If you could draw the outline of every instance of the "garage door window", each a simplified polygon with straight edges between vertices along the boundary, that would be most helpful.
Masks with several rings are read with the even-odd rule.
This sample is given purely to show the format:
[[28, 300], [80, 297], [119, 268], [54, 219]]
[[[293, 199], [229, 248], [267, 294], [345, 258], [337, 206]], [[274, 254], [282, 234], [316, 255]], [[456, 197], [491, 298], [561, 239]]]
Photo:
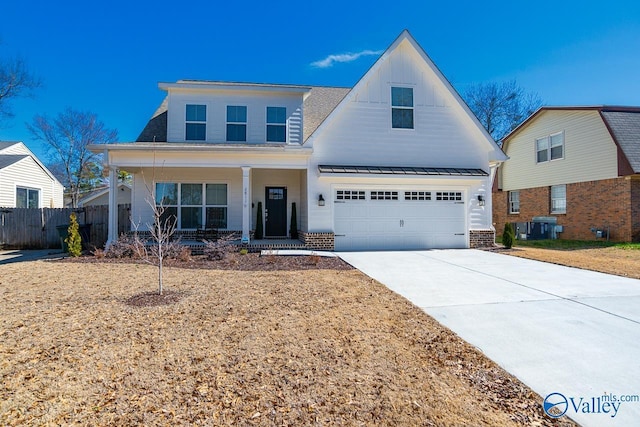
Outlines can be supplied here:
[[461, 201], [462, 199], [462, 193], [460, 192], [437, 192], [436, 195], [436, 200], [441, 201]]
[[345, 190], [338, 190], [336, 193], [336, 200], [365, 200], [365, 191]]
[[409, 200], [418, 201], [426, 201], [431, 200], [431, 194], [430, 192], [420, 191], [407, 191], [404, 196], [404, 200], [409, 201]]
[[372, 201], [373, 200], [398, 200], [398, 192], [396, 191], [371, 191], [370, 196]]

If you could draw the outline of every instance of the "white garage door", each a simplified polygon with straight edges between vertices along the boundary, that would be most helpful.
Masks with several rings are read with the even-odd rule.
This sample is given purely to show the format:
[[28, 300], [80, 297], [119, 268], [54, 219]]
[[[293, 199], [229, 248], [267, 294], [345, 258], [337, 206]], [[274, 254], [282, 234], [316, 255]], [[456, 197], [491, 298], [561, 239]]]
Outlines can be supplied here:
[[345, 189], [334, 191], [334, 215], [335, 247], [336, 251], [421, 249], [442, 248], [465, 248], [467, 244], [465, 216], [466, 212], [462, 191], [434, 191], [406, 189], [378, 190]]

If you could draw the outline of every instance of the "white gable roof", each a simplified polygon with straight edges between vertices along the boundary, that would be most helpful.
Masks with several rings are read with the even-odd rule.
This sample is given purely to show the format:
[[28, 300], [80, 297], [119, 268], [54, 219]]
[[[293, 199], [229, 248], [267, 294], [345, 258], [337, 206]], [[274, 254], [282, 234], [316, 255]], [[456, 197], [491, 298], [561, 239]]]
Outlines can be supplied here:
[[439, 91], [446, 93], [453, 101], [450, 106], [460, 111], [464, 123], [460, 123], [474, 133], [474, 140], [490, 153], [488, 160], [492, 162], [502, 162], [508, 158], [478, 120], [458, 93], [422, 48], [408, 31], [404, 30], [372, 66], [338, 105], [309, 138], [310, 143], [327, 128], [341, 113], [353, 99], [370, 80], [374, 79], [379, 69], [388, 61], [391, 56], [401, 45], [408, 44], [419, 55], [433, 75], [431, 79]]

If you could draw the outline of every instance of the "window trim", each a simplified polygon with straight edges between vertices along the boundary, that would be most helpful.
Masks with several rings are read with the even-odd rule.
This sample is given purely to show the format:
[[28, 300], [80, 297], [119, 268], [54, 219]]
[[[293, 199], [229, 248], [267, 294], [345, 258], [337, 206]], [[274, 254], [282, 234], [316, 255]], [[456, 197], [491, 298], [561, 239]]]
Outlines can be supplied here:
[[[16, 185], [14, 193], [15, 197], [15, 205], [18, 209], [18, 190], [26, 190], [27, 194], [26, 202], [26, 206], [22, 208], [34, 208], [38, 209], [41, 205], [41, 199], [42, 189], [40, 188], [28, 187]], [[37, 192], [37, 206], [33, 207], [29, 205], [30, 198], [29, 196], [31, 192]]]
[[[176, 200], [177, 204], [171, 204], [163, 205], [164, 208], [176, 208], [176, 230], [197, 230], [198, 228], [182, 228], [182, 208], [195, 207], [201, 207], [201, 220], [206, 223], [207, 208], [226, 208], [225, 227], [218, 227], [221, 229], [228, 230], [229, 224], [229, 187], [230, 187], [229, 182], [225, 181], [186, 182], [166, 181], [159, 181], [161, 182], [156, 182], [154, 190], [155, 191], [154, 200], [158, 207], [157, 194], [158, 185], [165, 184], [177, 184], [177, 189]], [[182, 204], [182, 184], [194, 184], [201, 185], [201, 204], [199, 205]], [[222, 205], [214, 204], [208, 204], [206, 198], [206, 191], [207, 185], [225, 185], [227, 190], [226, 197], [226, 204]], [[207, 224], [199, 224], [200, 228], [204, 228]]]
[[[402, 86], [391, 86], [391, 97], [390, 101], [391, 109], [391, 129], [398, 130], [415, 130], [415, 112], [414, 91], [414, 87]], [[393, 116], [394, 110], [411, 110], [411, 127], [398, 127], [394, 126]], [[411, 106], [399, 105], [394, 105], [393, 95], [394, 89], [411, 89]]]
[[[566, 184], [560, 184], [558, 185], [554, 185], [550, 186], [549, 192], [550, 204], [550, 214], [566, 214], [567, 210], [567, 199]], [[555, 188], [560, 188], [564, 188], [564, 198], [555, 197], [554, 199], [553, 190]], [[554, 200], [564, 200], [564, 209], [554, 209]]]
[[[185, 106], [185, 141], [207, 141], [207, 125], [206, 127], [207, 119], [207, 104], [194, 104], [187, 103]], [[204, 120], [189, 120], [187, 111], [190, 106], [199, 107], [204, 107]], [[190, 124], [197, 125], [204, 125], [204, 133], [203, 138], [188, 138], [188, 128]]]
[[[520, 191], [518, 190], [511, 190], [513, 191], [508, 191], [508, 213], [511, 214], [520, 214]], [[517, 200], [512, 200], [512, 195], [517, 195]]]
[[[265, 125], [266, 123], [265, 132], [266, 132], [265, 139], [266, 142], [279, 143], [286, 143], [288, 135], [287, 128], [287, 108], [280, 106], [266, 106], [266, 116]], [[280, 141], [281, 140], [269, 140], [269, 126], [276, 127], [282, 127], [284, 130], [284, 140]], [[281, 122], [269, 122], [269, 109], [271, 108], [276, 109], [280, 109], [284, 110], [284, 121], [280, 123]]]
[[[535, 157], [536, 164], [545, 163], [565, 159], [565, 130], [557, 132], [551, 133], [542, 137], [536, 138], [534, 143]], [[555, 147], [552, 145], [552, 139], [557, 136], [561, 136], [562, 140], [561, 144], [554, 146], [556, 147], [560, 146], [562, 149], [562, 153], [560, 157], [552, 158], [552, 150]], [[546, 139], [546, 148], [542, 150], [538, 150], [538, 142]], [[538, 154], [544, 151], [546, 154], [546, 160], [539, 160]]]
[[[248, 120], [248, 107], [245, 105], [227, 105], [226, 108], [225, 130], [226, 132], [225, 137], [227, 142], [247, 142]], [[235, 121], [229, 121], [229, 107], [237, 108], [240, 107], [244, 108], [245, 116], [245, 122]], [[244, 139], [235, 139], [233, 140], [229, 139], [229, 125], [240, 126], [244, 126]]]

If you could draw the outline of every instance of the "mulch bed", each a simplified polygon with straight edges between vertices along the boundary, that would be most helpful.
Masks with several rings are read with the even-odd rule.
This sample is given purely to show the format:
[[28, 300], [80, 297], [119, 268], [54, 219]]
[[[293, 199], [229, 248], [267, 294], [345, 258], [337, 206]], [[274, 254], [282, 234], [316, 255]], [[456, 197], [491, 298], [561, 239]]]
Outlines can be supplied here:
[[[197, 255], [182, 259], [165, 259], [164, 266], [171, 267], [197, 269], [224, 270], [251, 271], [287, 271], [310, 270], [350, 270], [354, 268], [338, 257], [323, 257], [315, 255], [305, 256], [285, 256], [267, 255], [263, 256], [258, 253], [241, 254], [236, 252], [226, 254], [223, 260], [213, 260], [204, 255]], [[90, 255], [85, 255], [77, 258], [66, 257], [61, 261], [66, 262], [77, 262], [92, 263], [96, 262], [107, 263], [124, 263], [149, 264], [145, 261], [128, 258], [115, 258], [97, 257]]]

